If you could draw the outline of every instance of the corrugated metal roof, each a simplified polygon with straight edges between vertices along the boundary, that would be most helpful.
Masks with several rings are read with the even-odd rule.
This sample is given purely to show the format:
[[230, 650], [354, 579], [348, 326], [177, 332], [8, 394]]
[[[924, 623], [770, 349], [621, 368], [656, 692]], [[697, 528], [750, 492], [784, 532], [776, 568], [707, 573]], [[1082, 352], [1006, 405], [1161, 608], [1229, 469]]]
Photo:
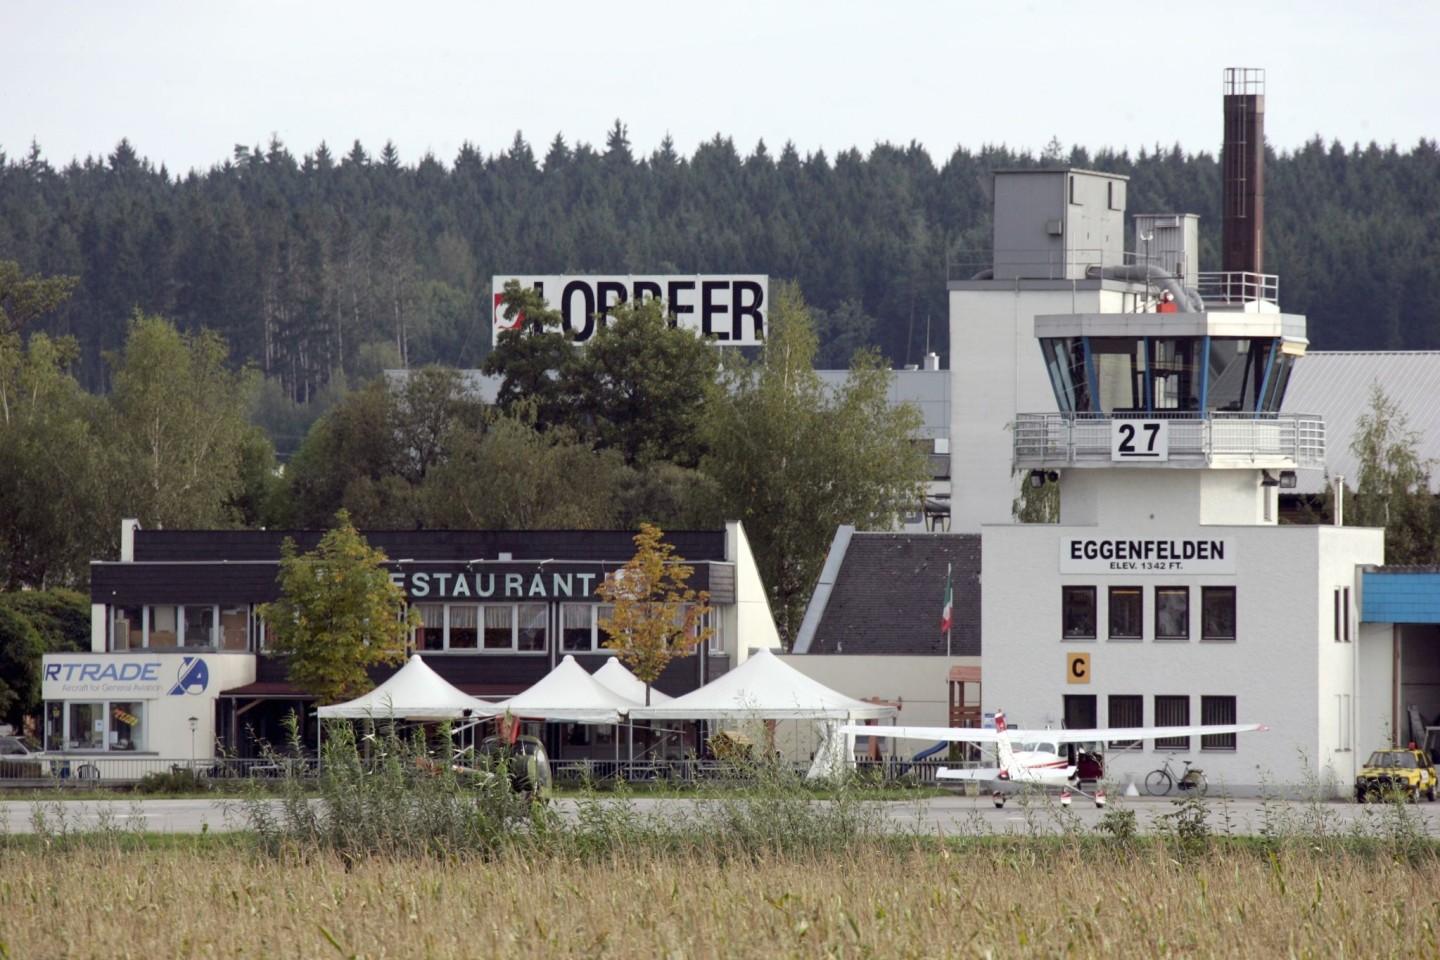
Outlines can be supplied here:
[[[1358, 463], [1350, 448], [1359, 418], [1369, 410], [1373, 385], [1378, 383], [1388, 398], [1403, 412], [1409, 429], [1417, 433], [1420, 456], [1440, 462], [1440, 351], [1378, 352], [1312, 352], [1297, 360], [1286, 391], [1282, 412], [1322, 415], [1326, 429], [1326, 471], [1298, 470], [1298, 493], [1316, 493], [1324, 489], [1325, 474], [1344, 477], [1353, 486]], [[1440, 484], [1440, 477], [1432, 477], [1432, 483]]]

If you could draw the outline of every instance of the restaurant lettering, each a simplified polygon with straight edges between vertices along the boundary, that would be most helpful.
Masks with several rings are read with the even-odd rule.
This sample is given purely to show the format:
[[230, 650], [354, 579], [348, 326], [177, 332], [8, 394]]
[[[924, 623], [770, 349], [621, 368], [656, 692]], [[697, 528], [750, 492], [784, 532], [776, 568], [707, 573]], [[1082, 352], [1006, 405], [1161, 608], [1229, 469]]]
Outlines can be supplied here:
[[462, 572], [393, 572], [390, 579], [412, 599], [524, 599], [547, 600], [575, 598], [591, 599], [600, 577], [594, 572]]

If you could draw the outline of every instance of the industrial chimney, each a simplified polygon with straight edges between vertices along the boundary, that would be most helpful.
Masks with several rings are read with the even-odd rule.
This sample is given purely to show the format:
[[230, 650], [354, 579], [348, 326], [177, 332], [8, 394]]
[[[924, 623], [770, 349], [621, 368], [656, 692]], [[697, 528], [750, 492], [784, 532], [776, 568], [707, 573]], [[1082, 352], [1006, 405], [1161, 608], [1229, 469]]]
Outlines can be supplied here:
[[1224, 73], [1224, 140], [1222, 156], [1223, 186], [1222, 270], [1228, 272], [1263, 273], [1264, 182], [1264, 69], [1227, 68]]

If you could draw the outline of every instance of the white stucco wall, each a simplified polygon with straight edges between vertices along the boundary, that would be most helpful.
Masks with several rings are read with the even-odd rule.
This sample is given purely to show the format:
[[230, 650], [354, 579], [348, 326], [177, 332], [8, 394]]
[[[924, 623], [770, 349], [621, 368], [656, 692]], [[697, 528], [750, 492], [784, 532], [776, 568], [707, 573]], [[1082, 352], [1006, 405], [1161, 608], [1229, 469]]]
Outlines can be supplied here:
[[952, 289], [949, 294], [951, 358], [951, 453], [952, 497], [951, 532], [979, 532], [983, 523], [1008, 522], [1020, 480], [1011, 477], [1012, 437], [1009, 427], [1018, 412], [1046, 412], [1058, 409], [1033, 327], [1036, 315], [1125, 311], [1133, 298], [1123, 285], [1099, 281], [1022, 281], [1024, 290], [1010, 284], [984, 283], [982, 289]]

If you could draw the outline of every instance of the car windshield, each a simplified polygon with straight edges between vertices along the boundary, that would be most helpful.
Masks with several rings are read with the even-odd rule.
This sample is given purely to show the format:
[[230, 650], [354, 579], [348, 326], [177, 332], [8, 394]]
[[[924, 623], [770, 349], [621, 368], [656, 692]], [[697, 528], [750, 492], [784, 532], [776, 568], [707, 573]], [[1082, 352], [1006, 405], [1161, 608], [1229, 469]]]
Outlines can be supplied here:
[[1407, 751], [1375, 751], [1370, 757], [1367, 765], [1377, 767], [1409, 768], [1416, 766], [1413, 755]]

